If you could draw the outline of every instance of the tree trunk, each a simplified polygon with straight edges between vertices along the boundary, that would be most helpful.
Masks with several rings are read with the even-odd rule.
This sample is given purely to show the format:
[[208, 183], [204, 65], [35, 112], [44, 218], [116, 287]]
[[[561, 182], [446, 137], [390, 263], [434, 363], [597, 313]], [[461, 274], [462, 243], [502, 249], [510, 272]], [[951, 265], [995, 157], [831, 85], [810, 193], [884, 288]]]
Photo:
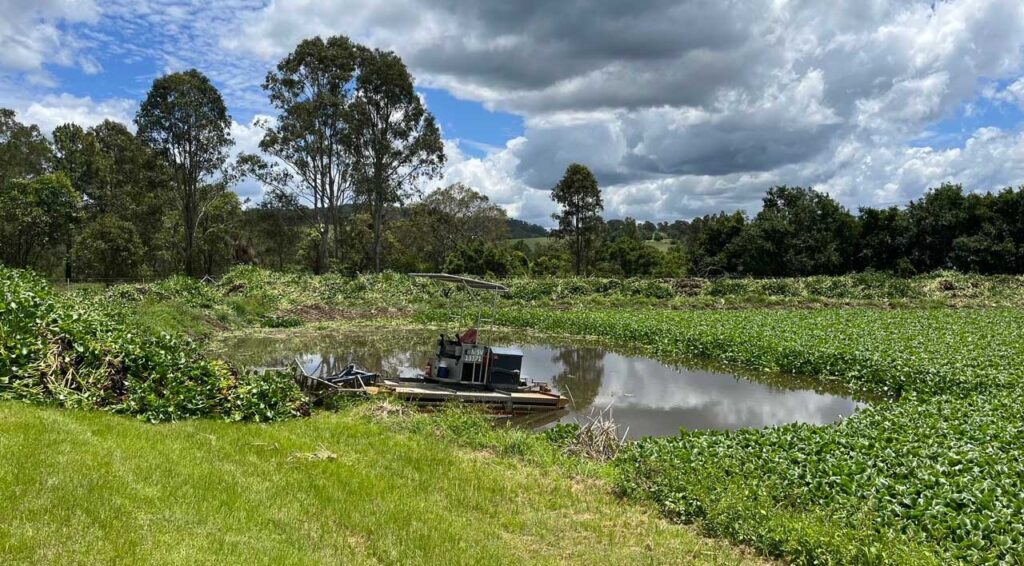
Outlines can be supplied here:
[[195, 188], [186, 189], [183, 201], [183, 224], [185, 240], [184, 250], [185, 260], [185, 270], [187, 275], [194, 277], [198, 276], [196, 266], [194, 248], [197, 219], [196, 203], [197, 197]]
[[574, 258], [574, 268], [576, 276], [581, 276], [583, 269], [582, 237], [580, 233], [580, 229], [577, 223], [576, 228]]
[[337, 206], [333, 206], [331, 214], [331, 222], [333, 229], [333, 247], [334, 257], [340, 259], [342, 255], [343, 244], [342, 239], [342, 223], [341, 214]]
[[329, 263], [330, 225], [325, 221], [321, 226], [320, 240], [316, 270], [316, 274], [323, 274], [327, 272]]
[[383, 198], [379, 198], [375, 195], [374, 226], [374, 259], [375, 271], [379, 274], [381, 271], [382, 239], [383, 207]]

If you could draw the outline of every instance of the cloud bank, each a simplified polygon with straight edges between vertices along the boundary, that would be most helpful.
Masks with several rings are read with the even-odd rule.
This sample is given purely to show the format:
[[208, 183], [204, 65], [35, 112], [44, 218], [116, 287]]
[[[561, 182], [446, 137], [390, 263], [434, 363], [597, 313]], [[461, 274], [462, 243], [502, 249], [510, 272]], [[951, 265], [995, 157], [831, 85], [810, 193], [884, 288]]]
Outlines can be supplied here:
[[[608, 215], [664, 220], [739, 208], [756, 211], [765, 188], [778, 183], [813, 185], [851, 206], [901, 204], [943, 181], [956, 180], [981, 190], [1024, 182], [1020, 164], [1024, 146], [1024, 4], [1018, 0], [956, 0], [942, 1], [868, 0], [861, 2], [674, 0], [601, 1], [345, 0], [241, 0], [212, 4], [158, 0], [101, 3], [51, 1], [22, 4], [17, 21], [52, 31], [82, 25], [95, 33], [56, 34], [77, 41], [39, 42], [17, 72], [46, 75], [46, 64], [78, 65], [85, 73], [96, 50], [160, 62], [162, 72], [196, 65], [212, 76], [243, 123], [267, 109], [259, 85], [267, 69], [306, 36], [340, 34], [401, 54], [422, 86], [440, 88], [493, 109], [524, 116], [525, 132], [479, 158], [460, 152], [460, 140], [448, 140], [450, 162], [443, 182], [463, 181], [481, 190], [521, 219], [550, 224], [548, 192], [569, 162], [578, 161], [592, 168], [603, 187]], [[972, 112], [982, 112], [991, 119], [952, 136], [935, 128]], [[99, 33], [113, 22], [134, 42]], [[14, 36], [0, 23], [0, 46]], [[0, 69], [18, 66], [0, 56]]]

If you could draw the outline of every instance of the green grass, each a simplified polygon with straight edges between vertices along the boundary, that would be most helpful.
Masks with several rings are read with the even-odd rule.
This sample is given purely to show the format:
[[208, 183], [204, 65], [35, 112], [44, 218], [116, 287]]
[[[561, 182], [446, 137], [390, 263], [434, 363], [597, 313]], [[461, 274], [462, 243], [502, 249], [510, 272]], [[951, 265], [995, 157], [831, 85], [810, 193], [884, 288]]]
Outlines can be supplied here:
[[[618, 501], [600, 480], [571, 479], [560, 467], [531, 464], [457, 446], [444, 437], [380, 423], [353, 409], [270, 425], [253, 425], [204, 420], [152, 425], [99, 412], [55, 410], [8, 402], [0, 405], [0, 563], [247, 564], [489, 564], [543, 563], [618, 564], [735, 563], [749, 559], [731, 547], [699, 537], [685, 528], [670, 525], [641, 508]], [[303, 456], [323, 449], [338, 455], [336, 460], [312, 461]]]

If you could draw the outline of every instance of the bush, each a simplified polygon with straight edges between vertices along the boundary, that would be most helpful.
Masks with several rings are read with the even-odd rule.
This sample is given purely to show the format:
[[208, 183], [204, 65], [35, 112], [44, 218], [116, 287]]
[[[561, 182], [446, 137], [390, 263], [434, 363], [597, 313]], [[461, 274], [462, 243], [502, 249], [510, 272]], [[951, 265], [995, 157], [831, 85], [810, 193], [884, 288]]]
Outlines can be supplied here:
[[[123, 302], [111, 301], [109, 296], [80, 294], [52, 295], [44, 282], [27, 273], [0, 267], [0, 284], [4, 299], [0, 319], [0, 398], [23, 399], [72, 407], [92, 407], [134, 415], [152, 422], [209, 416], [238, 420], [272, 420], [306, 413], [305, 404], [295, 383], [283, 376], [271, 375], [257, 378], [217, 360], [209, 360], [191, 339], [162, 332], [151, 332], [138, 325]], [[162, 289], [179, 289], [194, 299], [209, 296], [185, 278], [173, 278]]]
[[145, 248], [134, 226], [130, 223], [111, 215], [104, 215], [87, 225], [76, 238], [72, 252], [77, 270], [88, 277], [107, 279], [127, 279], [138, 275], [144, 264], [143, 256]]

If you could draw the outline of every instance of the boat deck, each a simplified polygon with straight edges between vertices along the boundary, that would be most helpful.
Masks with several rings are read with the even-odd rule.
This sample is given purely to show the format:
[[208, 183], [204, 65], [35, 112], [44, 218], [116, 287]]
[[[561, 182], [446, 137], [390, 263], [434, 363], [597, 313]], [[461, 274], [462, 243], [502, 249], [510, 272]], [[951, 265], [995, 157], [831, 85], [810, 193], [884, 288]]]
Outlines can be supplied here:
[[391, 379], [385, 378], [380, 385], [367, 387], [367, 392], [371, 394], [387, 393], [407, 401], [422, 405], [435, 405], [453, 401], [485, 405], [492, 408], [518, 413], [522, 412], [545, 411], [564, 408], [568, 405], [568, 399], [555, 393], [539, 391], [511, 391], [476, 389], [454, 389], [441, 384], [427, 382], [420, 380]]
[[516, 390], [491, 389], [469, 386], [461, 387], [427, 381], [421, 377], [389, 378], [366, 372], [349, 370], [338, 375], [323, 377], [307, 374], [296, 364], [295, 369], [295, 382], [306, 392], [315, 396], [338, 394], [371, 395], [390, 395], [402, 400], [422, 406], [435, 406], [454, 401], [480, 405], [492, 410], [509, 414], [518, 414], [561, 410], [569, 406], [569, 399], [551, 391], [543, 384], [536, 384], [532, 387]]

